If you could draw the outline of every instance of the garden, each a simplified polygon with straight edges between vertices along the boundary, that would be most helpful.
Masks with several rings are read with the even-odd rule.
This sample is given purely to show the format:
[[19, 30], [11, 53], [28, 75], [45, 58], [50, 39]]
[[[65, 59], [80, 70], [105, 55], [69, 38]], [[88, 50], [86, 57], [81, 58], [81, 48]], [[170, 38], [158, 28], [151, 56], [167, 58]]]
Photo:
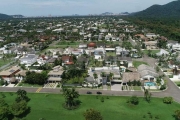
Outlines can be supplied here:
[[136, 68], [141, 65], [143, 64], [148, 65], [146, 62], [140, 61], [133, 61], [133, 64], [135, 68]]

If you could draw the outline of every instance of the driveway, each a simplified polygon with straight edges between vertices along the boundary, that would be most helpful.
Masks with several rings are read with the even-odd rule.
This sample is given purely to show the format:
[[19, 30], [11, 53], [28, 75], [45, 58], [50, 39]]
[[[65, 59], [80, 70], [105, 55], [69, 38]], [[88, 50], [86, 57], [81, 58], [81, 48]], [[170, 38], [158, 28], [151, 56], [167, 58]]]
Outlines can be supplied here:
[[122, 91], [122, 85], [120, 84], [111, 84], [111, 91]]

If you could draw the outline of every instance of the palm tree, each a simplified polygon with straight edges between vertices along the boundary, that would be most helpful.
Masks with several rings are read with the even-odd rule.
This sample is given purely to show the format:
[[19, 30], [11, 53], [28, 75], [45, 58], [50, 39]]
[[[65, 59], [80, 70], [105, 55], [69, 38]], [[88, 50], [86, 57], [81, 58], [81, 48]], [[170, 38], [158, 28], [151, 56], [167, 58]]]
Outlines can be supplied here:
[[97, 81], [98, 76], [97, 73], [94, 73], [93, 75], [95, 80]]
[[77, 106], [77, 104], [75, 100], [74, 99], [79, 97], [79, 93], [77, 91], [76, 92], [74, 88], [70, 89], [63, 89], [63, 96], [64, 96], [66, 101], [65, 102], [66, 107], [69, 108], [76, 106]]
[[145, 89], [144, 92], [144, 96], [146, 101], [149, 102], [150, 102], [151, 95], [153, 95], [148, 91], [150, 90]]

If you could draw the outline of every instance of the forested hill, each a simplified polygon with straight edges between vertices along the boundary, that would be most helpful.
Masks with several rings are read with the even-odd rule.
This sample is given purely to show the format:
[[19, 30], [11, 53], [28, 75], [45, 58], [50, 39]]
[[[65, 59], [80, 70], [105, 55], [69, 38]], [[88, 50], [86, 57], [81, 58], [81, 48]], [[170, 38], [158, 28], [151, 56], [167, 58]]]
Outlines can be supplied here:
[[0, 19], [8, 19], [13, 17], [10, 16], [5, 14], [1, 14], [0, 12]]
[[144, 10], [133, 14], [133, 16], [144, 17], [179, 17], [180, 19], [180, 0], [175, 0], [177, 1], [174, 1], [164, 5], [154, 5]]

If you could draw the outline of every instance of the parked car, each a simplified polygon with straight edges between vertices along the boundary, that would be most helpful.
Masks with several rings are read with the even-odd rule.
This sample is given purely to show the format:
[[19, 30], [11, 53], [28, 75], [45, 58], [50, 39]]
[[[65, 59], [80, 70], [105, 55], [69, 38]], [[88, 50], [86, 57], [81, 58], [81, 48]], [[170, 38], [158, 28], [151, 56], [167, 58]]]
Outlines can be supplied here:
[[92, 94], [92, 92], [88, 91], [87, 90], [87, 94]]
[[98, 91], [97, 94], [101, 94], [103, 93]]

